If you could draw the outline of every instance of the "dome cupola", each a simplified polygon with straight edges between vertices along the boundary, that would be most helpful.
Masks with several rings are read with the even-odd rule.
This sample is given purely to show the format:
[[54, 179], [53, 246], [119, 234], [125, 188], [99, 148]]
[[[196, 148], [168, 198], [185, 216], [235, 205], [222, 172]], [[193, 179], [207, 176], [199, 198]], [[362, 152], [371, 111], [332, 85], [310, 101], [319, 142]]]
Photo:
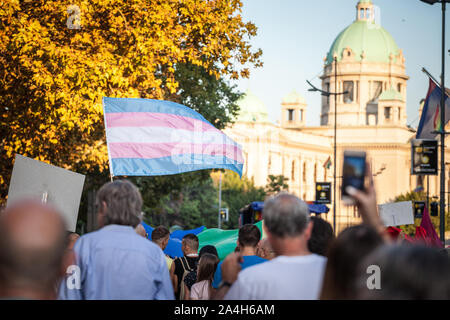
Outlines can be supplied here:
[[283, 97], [281, 105], [281, 126], [285, 128], [299, 128], [305, 125], [306, 121], [306, 100], [299, 94], [294, 90], [290, 92], [290, 93]]
[[268, 122], [268, 114], [267, 109], [264, 103], [254, 94], [248, 89], [245, 93], [237, 102], [237, 104], [240, 108], [236, 121], [241, 122]]
[[403, 64], [403, 56], [392, 36], [380, 25], [375, 20], [375, 10], [371, 0], [360, 0], [357, 5], [356, 20], [339, 34], [333, 42], [325, 59], [325, 64], [331, 64], [336, 56], [338, 61], [350, 57], [356, 61], [362, 61], [388, 63], [394, 63]]

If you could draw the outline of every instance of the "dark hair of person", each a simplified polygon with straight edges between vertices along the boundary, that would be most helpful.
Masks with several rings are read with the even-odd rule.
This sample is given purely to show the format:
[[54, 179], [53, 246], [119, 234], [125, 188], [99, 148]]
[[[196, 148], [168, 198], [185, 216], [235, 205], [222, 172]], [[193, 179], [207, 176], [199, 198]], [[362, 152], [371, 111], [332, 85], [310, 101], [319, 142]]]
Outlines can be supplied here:
[[197, 282], [203, 281], [205, 280], [209, 282], [209, 290], [211, 293], [213, 279], [217, 266], [219, 262], [219, 258], [218, 257], [214, 255], [209, 253], [204, 253], [206, 254], [203, 254], [199, 261], [197, 268]]
[[372, 227], [364, 225], [359, 225], [347, 228], [341, 232], [331, 244], [328, 253], [328, 257], [321, 295], [321, 299], [355, 299], [355, 283], [358, 276], [358, 267], [361, 261], [383, 244], [382, 238]]
[[195, 251], [198, 251], [199, 243], [198, 237], [194, 234], [190, 234], [187, 234], [183, 237], [182, 242], [184, 242], [186, 246]]
[[258, 244], [261, 238], [261, 232], [258, 227], [252, 224], [247, 224], [242, 226], [239, 230], [238, 237], [239, 245], [242, 247], [256, 247]]
[[[402, 245], [388, 246], [387, 245], [380, 248], [366, 258], [359, 267], [360, 273], [360, 278], [357, 284], [358, 292], [358, 299], [377, 299], [400, 300], [450, 300], [450, 258], [439, 249], [418, 245], [406, 246]], [[366, 271], [368, 266], [378, 266], [380, 271], [379, 290], [374, 289], [370, 290], [367, 285], [369, 275]]]
[[151, 237], [152, 241], [157, 242], [158, 242], [168, 237], [170, 237], [170, 233], [168, 229], [166, 227], [162, 226], [157, 226], [152, 232]]
[[201, 258], [205, 253], [216, 255], [214, 256], [218, 257], [218, 252], [215, 246], [211, 245], [206, 245], [202, 247], [199, 252], [199, 257]]
[[132, 226], [134, 229], [141, 221], [142, 199], [139, 190], [130, 182], [126, 180], [116, 180], [103, 185], [97, 193], [96, 206], [102, 210], [103, 210], [103, 202], [106, 203], [106, 211], [104, 219], [104, 225], [108, 225], [112, 224]]
[[319, 255], [326, 256], [329, 247], [331, 243], [334, 238], [333, 230], [331, 224], [319, 217], [315, 216], [311, 216], [310, 218], [313, 222], [313, 226], [311, 236], [308, 242], [308, 248], [311, 253], [314, 253]]

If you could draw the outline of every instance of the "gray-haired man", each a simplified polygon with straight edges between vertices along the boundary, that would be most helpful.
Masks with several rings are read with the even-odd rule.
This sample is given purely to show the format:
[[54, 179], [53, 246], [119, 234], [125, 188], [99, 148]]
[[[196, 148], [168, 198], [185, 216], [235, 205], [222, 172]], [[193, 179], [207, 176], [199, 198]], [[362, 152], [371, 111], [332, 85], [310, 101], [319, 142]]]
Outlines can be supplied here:
[[103, 186], [97, 194], [98, 220], [101, 229], [82, 236], [76, 243], [74, 249], [77, 267], [62, 283], [59, 295], [59, 299], [135, 299], [139, 300], [150, 299], [174, 299], [173, 290], [168, 270], [163, 252], [157, 245], [137, 234], [134, 229], [141, 221], [142, 198], [138, 190], [132, 183], [125, 180], [117, 180]]
[[[312, 225], [310, 221], [308, 205], [294, 195], [283, 193], [266, 200], [263, 212], [264, 226], [267, 237], [277, 257], [267, 262], [247, 268], [239, 273], [237, 279], [226, 294], [225, 299], [266, 300], [270, 299], [301, 300], [317, 299], [319, 297], [327, 258], [308, 252], [308, 241], [311, 235]], [[223, 271], [224, 286], [229, 286], [234, 279], [232, 272], [228, 272], [227, 268], [236, 273], [239, 256], [233, 253], [223, 265]]]

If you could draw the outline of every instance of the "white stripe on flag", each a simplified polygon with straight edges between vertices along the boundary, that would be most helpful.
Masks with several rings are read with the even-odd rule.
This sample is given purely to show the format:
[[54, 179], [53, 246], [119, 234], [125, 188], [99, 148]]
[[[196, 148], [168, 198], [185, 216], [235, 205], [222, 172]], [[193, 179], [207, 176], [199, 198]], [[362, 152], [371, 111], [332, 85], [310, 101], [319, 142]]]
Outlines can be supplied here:
[[115, 127], [115, 128], [106, 128], [107, 140], [108, 143], [124, 142], [137, 143], [182, 143], [205, 144], [224, 144], [236, 146], [240, 148], [239, 144], [238, 144], [218, 130], [216, 131], [192, 131], [179, 129], [175, 129], [167, 127]]

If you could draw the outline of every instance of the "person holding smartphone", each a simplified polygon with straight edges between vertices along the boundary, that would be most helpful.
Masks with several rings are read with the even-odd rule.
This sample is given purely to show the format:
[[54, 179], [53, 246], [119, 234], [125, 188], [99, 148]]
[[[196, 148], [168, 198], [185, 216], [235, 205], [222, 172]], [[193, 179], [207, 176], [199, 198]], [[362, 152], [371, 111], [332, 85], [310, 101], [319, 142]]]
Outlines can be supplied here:
[[[369, 163], [366, 158], [366, 153], [361, 151], [344, 151], [344, 161], [342, 190], [342, 198], [345, 204], [350, 205], [356, 205], [361, 216], [364, 224], [369, 225], [372, 227], [383, 237], [384, 241], [390, 243], [391, 239], [387, 233], [385, 228], [378, 213], [378, 209], [375, 190], [371, 168]], [[364, 171], [364, 175], [360, 174]]]

